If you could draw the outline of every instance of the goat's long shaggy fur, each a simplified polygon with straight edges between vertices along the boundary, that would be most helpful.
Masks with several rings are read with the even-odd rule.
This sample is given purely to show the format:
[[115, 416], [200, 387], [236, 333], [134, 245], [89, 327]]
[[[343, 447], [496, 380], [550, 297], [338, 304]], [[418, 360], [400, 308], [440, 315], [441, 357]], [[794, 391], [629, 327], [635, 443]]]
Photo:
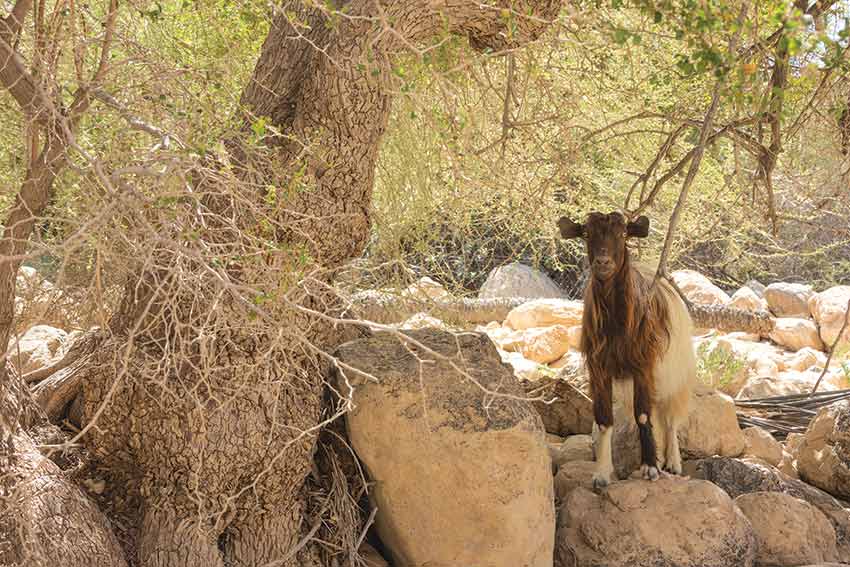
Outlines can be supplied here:
[[[624, 399], [627, 408], [633, 408], [639, 427], [642, 412], [652, 417], [651, 432], [655, 447], [657, 466], [681, 474], [681, 461], [676, 430], [688, 416], [690, 395], [696, 380], [696, 362], [691, 341], [692, 323], [686, 306], [673, 288], [664, 279], [654, 280], [654, 275], [647, 267], [631, 266], [627, 256], [622, 269], [611, 282], [592, 281], [586, 289], [582, 341], [581, 347], [591, 379], [597, 425], [608, 428], [613, 425], [613, 390], [611, 381], [632, 380], [634, 400]], [[600, 462], [601, 477], [610, 476], [614, 465], [610, 462]], [[600, 449], [600, 461], [610, 459], [610, 450]], [[604, 431], [601, 445], [610, 441]], [[642, 452], [647, 449], [645, 439], [641, 439]], [[642, 462], [649, 467], [655, 466], [643, 457]], [[602, 484], [609, 479], [599, 478]]]
[[613, 471], [611, 448], [614, 385], [633, 384], [631, 400], [626, 400], [627, 407], [632, 406], [640, 437], [642, 470], [644, 477], [653, 480], [658, 477], [658, 467], [664, 467], [675, 473], [681, 473], [681, 460], [677, 436], [678, 427], [687, 416], [691, 392], [696, 381], [696, 362], [691, 341], [692, 323], [686, 306], [675, 290], [664, 279], [655, 279], [653, 271], [632, 264], [625, 240], [630, 236], [647, 236], [649, 220], [644, 217], [633, 223], [627, 223], [620, 213], [591, 213], [587, 225], [579, 225], [565, 218], [559, 221], [564, 238], [586, 238], [593, 274], [586, 288], [581, 347], [590, 377], [595, 420], [600, 432], [594, 485], [603, 486], [610, 482]]

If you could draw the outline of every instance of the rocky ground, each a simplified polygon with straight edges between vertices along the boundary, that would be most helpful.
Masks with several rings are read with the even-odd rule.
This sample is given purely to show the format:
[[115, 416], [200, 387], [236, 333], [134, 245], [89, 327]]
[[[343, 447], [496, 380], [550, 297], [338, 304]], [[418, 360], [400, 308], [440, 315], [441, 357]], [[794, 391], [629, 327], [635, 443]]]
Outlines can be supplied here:
[[[389, 329], [341, 346], [335, 379], [341, 392], [352, 392], [354, 409], [346, 416], [348, 436], [371, 481], [379, 550], [364, 542], [363, 553], [369, 566], [502, 567], [748, 566], [799, 567], [850, 562], [850, 401], [820, 409], [804, 432], [779, 440], [759, 427], [740, 428], [733, 400], [809, 392], [822, 374], [819, 391], [848, 389], [850, 330], [839, 339], [850, 295], [850, 285], [816, 291], [802, 284], [753, 282], [729, 295], [695, 271], [673, 273], [677, 285], [693, 303], [769, 311], [775, 318], [775, 329], [766, 337], [695, 328], [693, 339], [699, 360], [701, 386], [695, 393], [688, 422], [680, 433], [687, 477], [664, 477], [655, 484], [630, 477], [639, 464], [637, 438], [632, 421], [622, 405], [616, 409], [615, 466], [621, 479], [599, 494], [591, 490], [594, 444], [591, 404], [578, 348], [583, 303], [565, 298], [556, 285], [528, 267], [513, 265], [495, 271], [482, 288], [481, 297], [537, 297], [511, 310], [504, 319], [470, 329], [452, 328], [424, 311]], [[32, 323], [10, 343], [8, 357], [38, 391], [40, 371], [60, 360], [80, 332]], [[427, 301], [449, 296], [441, 286], [425, 278], [400, 293]], [[57, 419], [74, 421], [72, 402]], [[26, 273], [27, 282], [38, 289], [37, 274]], [[403, 346], [397, 330], [410, 331]], [[827, 369], [827, 350], [836, 344]]]

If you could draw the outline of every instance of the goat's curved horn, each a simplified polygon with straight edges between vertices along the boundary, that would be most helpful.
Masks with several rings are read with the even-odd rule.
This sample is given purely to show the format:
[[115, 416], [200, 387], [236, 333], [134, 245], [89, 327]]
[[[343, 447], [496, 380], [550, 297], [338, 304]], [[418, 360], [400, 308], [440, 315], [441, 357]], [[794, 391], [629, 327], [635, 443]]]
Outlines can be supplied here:
[[579, 237], [583, 237], [585, 233], [585, 229], [584, 225], [576, 223], [567, 217], [561, 217], [557, 223], [560, 231], [561, 237], [565, 239], [570, 239]]

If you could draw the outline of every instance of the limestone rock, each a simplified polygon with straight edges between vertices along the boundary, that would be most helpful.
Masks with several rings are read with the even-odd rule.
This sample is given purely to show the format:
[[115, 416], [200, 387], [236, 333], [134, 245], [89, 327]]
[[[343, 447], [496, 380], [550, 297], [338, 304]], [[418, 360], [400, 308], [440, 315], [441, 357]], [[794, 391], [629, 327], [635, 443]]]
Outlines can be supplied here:
[[814, 322], [808, 319], [781, 317], [774, 320], [775, 324], [774, 328], [769, 335], [769, 338], [781, 346], [793, 351], [797, 351], [803, 348], [808, 347], [818, 350], [824, 350], [825, 348], [818, 332], [818, 329]]
[[18, 339], [10, 341], [7, 356], [22, 375], [32, 371], [49, 366], [61, 359], [70, 343], [68, 335], [64, 330], [45, 325], [38, 325], [31, 328]]
[[544, 376], [540, 365], [532, 361], [525, 359], [520, 353], [499, 351], [499, 353], [503, 362], [509, 364], [516, 376], [522, 380], [536, 381]]
[[451, 295], [443, 286], [429, 277], [425, 276], [420, 279], [409, 286], [401, 292], [401, 296], [421, 301], [430, 301], [447, 298]]
[[377, 378], [378, 383], [348, 371], [347, 380], [354, 385], [353, 400], [355, 409], [345, 415], [350, 441], [375, 484], [370, 494], [378, 511], [375, 520], [377, 531], [396, 565], [516, 565], [544, 567], [552, 566], [554, 523], [553, 486], [545, 434], [540, 418], [529, 403], [514, 398], [524, 395], [513, 376], [501, 362], [493, 343], [484, 335], [469, 333], [455, 335], [435, 330], [409, 331], [411, 337], [450, 359], [484, 387], [513, 397], [492, 397], [446, 362], [410, 344], [403, 345], [389, 332], [343, 344], [336, 353], [340, 362]]
[[760, 427], [748, 427], [742, 431], [746, 441], [745, 454], [757, 457], [773, 466], [777, 466], [782, 459], [783, 451], [781, 444], [769, 433]]
[[583, 366], [583, 360], [581, 355], [579, 352], [571, 350], [555, 362], [550, 363], [549, 367], [556, 370], [560, 370], [574, 368], [579, 368]]
[[691, 302], [703, 305], [725, 305], [729, 303], [730, 299], [729, 295], [714, 284], [705, 276], [693, 270], [680, 270], [672, 273], [671, 277], [682, 292]]
[[553, 466], [556, 470], [565, 463], [573, 461], [593, 461], [592, 437], [589, 435], [578, 434], [580, 435], [570, 435], [560, 443], [550, 443], [550, 455], [552, 459]]
[[839, 557], [850, 557], [850, 509], [845, 508], [839, 501], [827, 493], [802, 481], [787, 477], [771, 466], [724, 457], [713, 457], [694, 462], [687, 462], [692, 477], [708, 480], [719, 486], [734, 498], [744, 494], [756, 492], [782, 492], [805, 501], [819, 509], [831, 523], [835, 532]]
[[486, 280], [479, 290], [478, 296], [482, 298], [509, 298], [513, 297], [528, 298], [552, 298], [561, 299], [567, 296], [554, 281], [542, 272], [526, 265], [515, 262], [495, 268], [491, 271]]
[[573, 490], [559, 512], [555, 567], [652, 567], [663, 566], [690, 567], [752, 567], [756, 553], [755, 537], [749, 522], [727, 494], [709, 482], [679, 478], [663, 478], [656, 482], [638, 480], [613, 483], [600, 496], [580, 487]]
[[592, 478], [596, 468], [596, 462], [589, 460], [583, 460], [581, 461], [569, 461], [560, 466], [554, 478], [554, 489], [557, 502], [564, 503], [575, 488], [582, 487], [588, 490], [592, 490]]
[[766, 286], [757, 280], [753, 279], [746, 282], [745, 286], [749, 288], [756, 293], [759, 297], [763, 298], [765, 290], [766, 290]]
[[841, 498], [850, 498], [850, 402], [844, 401], [821, 409], [806, 431], [796, 453], [798, 470], [801, 478], [807, 482]]
[[515, 330], [520, 330], [538, 327], [546, 327], [560, 324], [569, 327], [581, 325], [583, 309], [583, 305], [581, 301], [559, 299], [538, 299], [519, 306], [509, 312], [505, 321], [505, 325]]
[[778, 317], [797, 318], [806, 318], [810, 317], [809, 305], [808, 304], [809, 300], [814, 294], [811, 286], [794, 283], [779, 282], [768, 285], [764, 292], [764, 296], [772, 313]]
[[570, 348], [570, 333], [568, 328], [562, 325], [556, 325], [549, 327], [527, 329], [522, 332], [522, 338], [511, 345], [515, 351], [519, 352], [527, 359], [542, 364], [547, 364], [555, 361], [562, 357]]
[[759, 334], [755, 334], [742, 331], [735, 331], [733, 332], [725, 333], [725, 337], [736, 340], [741, 341], [745, 341], [758, 343], [761, 340], [761, 336]]
[[579, 324], [568, 328], [568, 337], [569, 345], [570, 349], [578, 350], [580, 348], [582, 333], [582, 328]]
[[714, 455], [735, 456], [742, 454], [746, 446], [746, 440], [738, 424], [734, 402], [728, 395], [699, 387], [694, 393], [688, 420], [679, 431], [681, 450], [691, 456], [710, 456]]
[[728, 306], [738, 309], [748, 311], [754, 311], [767, 310], [768, 305], [765, 299], [764, 299], [747, 286], [743, 286], [736, 291], [731, 297]]
[[[850, 299], [850, 286], [843, 285], [833, 287], [815, 295], [809, 300], [809, 306], [812, 314], [819, 327], [821, 339], [830, 347], [835, 341], [843, 325], [848, 303]], [[842, 343], [850, 342], [850, 323], [842, 336]]]
[[[820, 373], [819, 371], [810, 371], [804, 372], [789, 371], [781, 372], [776, 376], [755, 376], [751, 377], [737, 395], [737, 399], [752, 399], [785, 395], [807, 393], [811, 391]], [[839, 378], [836, 374], [828, 372], [819, 386], [819, 391], [827, 391], [839, 389]]]
[[758, 542], [757, 565], [776, 567], [795, 567], [805, 563], [838, 560], [835, 530], [824, 514], [807, 502], [784, 493], [774, 492], [760, 492], [741, 495], [734, 501], [751, 523]]
[[776, 465], [777, 469], [784, 474], [794, 479], [799, 479], [799, 474], [796, 467], [796, 460], [792, 454], [783, 450], [781, 459], [778, 465]]
[[425, 313], [417, 313], [399, 325], [398, 328], [406, 330], [431, 328], [448, 330], [446, 324], [442, 321]]
[[826, 362], [826, 355], [820, 351], [810, 347], [804, 347], [786, 359], [785, 365], [788, 369], [802, 372], [815, 366], [820, 366], [822, 369]]
[[590, 434], [593, 423], [593, 414], [592, 401], [586, 394], [575, 387], [568, 381], [561, 378], [551, 378], [545, 377], [534, 382], [526, 381], [520, 383], [529, 398], [542, 398], [532, 404], [541, 417], [546, 432], [566, 437], [577, 434]]

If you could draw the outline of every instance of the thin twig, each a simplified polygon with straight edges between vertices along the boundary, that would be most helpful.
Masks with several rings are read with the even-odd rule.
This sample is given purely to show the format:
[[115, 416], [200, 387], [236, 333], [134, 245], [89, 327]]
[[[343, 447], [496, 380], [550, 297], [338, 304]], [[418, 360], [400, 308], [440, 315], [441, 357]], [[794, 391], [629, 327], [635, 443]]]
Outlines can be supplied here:
[[823, 369], [814, 386], [810, 395], [815, 394], [823, 378], [828, 370], [833, 355], [840, 340], [841, 340], [848, 325], [848, 318], [850, 318], [850, 301], [849, 299], [845, 312], [842, 326], [838, 334], [832, 344], [829, 350], [826, 362]]

